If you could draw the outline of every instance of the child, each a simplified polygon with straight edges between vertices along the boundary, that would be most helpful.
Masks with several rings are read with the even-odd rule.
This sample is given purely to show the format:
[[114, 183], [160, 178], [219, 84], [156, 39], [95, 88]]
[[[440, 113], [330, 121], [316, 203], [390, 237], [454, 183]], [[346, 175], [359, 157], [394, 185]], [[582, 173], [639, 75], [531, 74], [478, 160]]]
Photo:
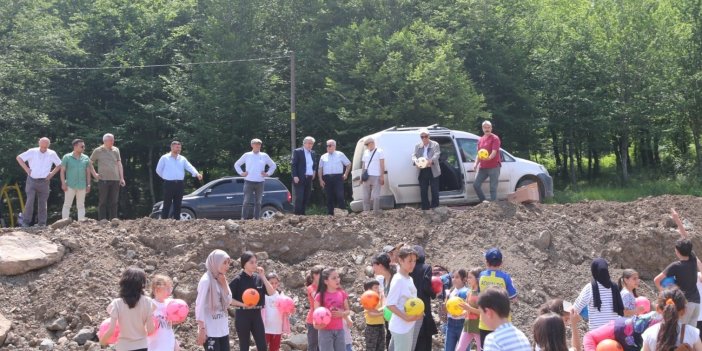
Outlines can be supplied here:
[[321, 265], [315, 265], [310, 271], [306, 278], [306, 292], [310, 308], [306, 320], [307, 331], [308, 351], [319, 351], [318, 336], [318, 331], [314, 328], [313, 323], [314, 299], [318, 286], [321, 273], [325, 267]]
[[[566, 326], [570, 325], [572, 305], [571, 303], [559, 298], [546, 301], [539, 309], [539, 315], [543, 315], [553, 313], [560, 316]], [[573, 328], [575, 329], [571, 329], [571, 340], [573, 345], [579, 345], [580, 341], [580, 334], [578, 328]], [[541, 351], [538, 344], [537, 344], [534, 351]]]
[[364, 331], [366, 351], [381, 351], [385, 350], [385, 329], [383, 311], [384, 302], [380, 290], [380, 283], [375, 279], [370, 279], [364, 283], [364, 291], [374, 291], [382, 297], [376, 310], [365, 310], [364, 313], [366, 323], [366, 327]]
[[327, 325], [314, 323], [314, 327], [318, 329], [319, 345], [319, 349], [325, 351], [345, 351], [346, 347], [344, 332], [344, 324], [343, 319], [349, 315], [350, 311], [347, 299], [348, 295], [340, 286], [340, 278], [338, 272], [333, 268], [325, 268], [322, 272], [320, 276], [318, 289], [315, 298], [314, 308], [324, 307], [331, 311], [332, 316], [331, 320]]
[[345, 347], [345, 351], [353, 351], [353, 338], [351, 332], [351, 327], [353, 324], [352, 320], [351, 320], [350, 316], [346, 316], [343, 320], [344, 324], [344, 335]]
[[148, 337], [148, 351], [174, 351], [179, 349], [171, 323], [167, 319], [166, 307], [173, 298], [170, 297], [173, 289], [173, 283], [170, 277], [161, 274], [157, 274], [152, 277], [151, 286], [152, 296], [153, 302], [156, 308], [153, 314], [157, 319], [159, 323], [159, 327], [155, 334]]
[[[490, 248], [485, 254], [486, 263], [487, 269], [481, 272], [478, 283], [480, 293], [490, 287], [496, 287], [504, 289], [508, 294], [510, 300], [516, 300], [517, 296], [517, 291], [514, 287], [510, 275], [500, 269], [503, 259], [501, 251], [497, 248]], [[481, 345], [484, 345], [486, 336], [492, 332], [483, 321], [481, 316], [479, 323], [479, 330], [481, 342]]]
[[[229, 285], [232, 295], [232, 299], [231, 303], [235, 308], [235, 327], [239, 340], [239, 350], [249, 350], [250, 340], [250, 335], [253, 336], [257, 350], [266, 350], [266, 334], [261, 311], [265, 304], [265, 296], [274, 294], [276, 292], [267, 279], [263, 268], [258, 266], [256, 256], [250, 251], [246, 251], [241, 254], [240, 260], [242, 271], [236, 275]], [[254, 306], [246, 305], [243, 301], [244, 292], [249, 289], [255, 289], [259, 295], [258, 303]]]
[[279, 292], [280, 279], [276, 273], [271, 272], [267, 274], [267, 278], [271, 285], [275, 291], [274, 294], [265, 296], [265, 306], [263, 314], [264, 318], [265, 336], [269, 351], [279, 351], [280, 349], [282, 334], [289, 333], [290, 325], [289, 327], [288, 315], [280, 312], [277, 306], [277, 302], [280, 296], [282, 296]]
[[[465, 314], [459, 316], [455, 316], [448, 314], [446, 335], [445, 342], [445, 351], [454, 351], [457, 343], [461, 335], [463, 327], [465, 323]], [[465, 300], [467, 296], [468, 289], [465, 285], [467, 278], [467, 273], [464, 269], [460, 269], [452, 273], [452, 283], [453, 287], [448, 294], [445, 301], [453, 297], [458, 297]]]
[[624, 316], [624, 308], [619, 290], [616, 283], [611, 281], [607, 261], [601, 258], [592, 260], [591, 267], [592, 281], [584, 286], [574, 303], [571, 313], [571, 330], [577, 329], [578, 316], [584, 308], [588, 308], [588, 330], [591, 331], [604, 325], [620, 316]]
[[512, 351], [531, 351], [531, 346], [527, 338], [524, 333], [512, 325], [509, 320], [510, 312], [510, 300], [505, 290], [492, 287], [481, 291], [478, 300], [478, 304], [480, 311], [480, 320], [490, 330], [494, 330], [490, 334], [486, 336], [483, 346], [483, 350]]
[[146, 274], [141, 268], [131, 267], [125, 270], [122, 275], [119, 282], [119, 298], [112, 301], [107, 308], [111, 322], [109, 328], [100, 340], [101, 345], [105, 346], [107, 341], [112, 337], [118, 323], [120, 327], [120, 331], [118, 340], [115, 346], [117, 351], [142, 350], [146, 350], [148, 346], [147, 335], [153, 332], [155, 328], [153, 321], [152, 314], [155, 308], [151, 299], [143, 294], [146, 284]]
[[463, 330], [455, 350], [458, 351], [467, 351], [471, 341], [473, 341], [476, 345], [476, 351], [481, 351], [481, 340], [478, 326], [479, 324], [479, 316], [480, 312], [477, 305], [479, 291], [478, 280], [482, 269], [478, 267], [472, 269], [468, 272], [467, 279], [469, 290], [466, 299], [466, 303], [462, 306], [468, 313], [463, 326]]
[[679, 288], [665, 289], [660, 295], [657, 305], [657, 312], [663, 315], [663, 321], [648, 328], [642, 335], [643, 341], [643, 346], [642, 351], [667, 350], [675, 350], [677, 345], [687, 344], [697, 351], [702, 350], [702, 343], [699, 336], [700, 332], [697, 328], [682, 323], [681, 318], [684, 316], [687, 302], [685, 296]]
[[538, 316], [533, 326], [533, 333], [535, 344], [540, 350], [547, 351], [568, 351], [566, 340], [566, 334], [565, 323], [560, 315], [553, 313], [549, 313]]
[[390, 320], [389, 325], [389, 329], [392, 335], [392, 346], [395, 351], [411, 350], [414, 331], [415, 322], [423, 317], [422, 315], [412, 316], [408, 316], [404, 311], [404, 304], [408, 299], [417, 297], [417, 290], [410, 275], [414, 268], [417, 261], [417, 253], [412, 247], [406, 246], [401, 248], [398, 254], [398, 271], [393, 278], [390, 287], [386, 302], [388, 308], [394, 315]]
[[642, 315], [638, 315], [630, 317], [619, 317], [612, 321], [585, 334], [583, 341], [583, 349], [586, 351], [596, 351], [598, 344], [603, 341], [609, 339], [617, 341], [625, 351], [637, 351], [641, 350], [643, 344], [642, 333], [650, 326], [660, 322], [663, 317], [654, 311]]
[[203, 345], [207, 351], [224, 351], [229, 350], [229, 317], [227, 309], [232, 299], [231, 291], [226, 280], [226, 274], [230, 267], [231, 259], [227, 253], [218, 249], [211, 252], [206, 259], [206, 271], [201, 278], [198, 284], [195, 311], [196, 320], [198, 327], [197, 345]]
[[632, 269], [625, 269], [622, 274], [622, 275], [618, 281], [618, 284], [624, 308], [624, 316], [629, 317], [643, 312], [643, 308], [636, 308], [636, 299], [638, 295], [636, 291], [640, 280], [638, 272]]
[[700, 308], [700, 296], [696, 287], [698, 267], [698, 260], [693, 250], [692, 242], [686, 238], [682, 238], [676, 241], [675, 248], [675, 253], [678, 261], [672, 263], [662, 272], [654, 278], [654, 282], [659, 291], [662, 291], [661, 282], [667, 277], [675, 277], [675, 283], [684, 294], [687, 300], [686, 313], [681, 319], [682, 323], [696, 327], [697, 319]]

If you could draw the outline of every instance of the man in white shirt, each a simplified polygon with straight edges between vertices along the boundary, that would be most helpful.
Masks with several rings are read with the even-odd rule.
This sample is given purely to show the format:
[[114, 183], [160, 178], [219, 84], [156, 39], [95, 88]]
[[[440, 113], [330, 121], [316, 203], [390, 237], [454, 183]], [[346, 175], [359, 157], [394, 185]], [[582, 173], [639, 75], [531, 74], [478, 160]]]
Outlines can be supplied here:
[[303, 141], [303, 146], [294, 150], [292, 155], [291, 172], [293, 177], [294, 197], [295, 195], [294, 206], [294, 213], [297, 215], [305, 215], [306, 209], [310, 201], [312, 185], [317, 171], [317, 166], [314, 161], [316, 157], [313, 147], [316, 140], [310, 136], [306, 136]]
[[163, 191], [164, 200], [161, 215], [161, 219], [167, 219], [170, 215], [171, 204], [173, 207], [172, 218], [176, 220], [180, 220], [182, 200], [184, 193], [185, 185], [184, 183], [185, 171], [190, 172], [192, 176], [197, 178], [198, 180], [202, 180], [202, 176], [196, 169], [184, 156], [180, 155], [182, 148], [181, 142], [173, 140], [170, 145], [171, 151], [161, 156], [157, 165], [156, 170], [157, 174], [164, 180]]
[[381, 189], [384, 184], [384, 178], [385, 170], [383, 150], [376, 147], [374, 139], [370, 137], [363, 141], [367, 148], [364, 153], [362, 159], [362, 166], [363, 172], [367, 172], [368, 176], [367, 180], [363, 181], [363, 210], [368, 211], [372, 208], [376, 214], [381, 212], [380, 203], [380, 195]]
[[[272, 160], [265, 152], [261, 152], [262, 141], [256, 138], [251, 140], [252, 151], [245, 153], [234, 163], [234, 168], [239, 175], [245, 178], [244, 189], [244, 202], [242, 208], [241, 219], [249, 219], [250, 208], [253, 202], [254, 211], [253, 218], [260, 219], [261, 205], [264, 188], [265, 178], [273, 174], [276, 168], [276, 164]], [[246, 170], [241, 169], [243, 164]]]
[[[418, 167], [418, 179], [420, 186], [421, 206], [422, 210], [428, 210], [439, 206], [439, 179], [441, 172], [439, 164], [440, 148], [438, 143], [430, 139], [429, 130], [425, 128], [419, 130], [421, 141], [415, 147], [412, 157], [413, 164]], [[431, 203], [429, 200], [429, 188], [431, 188]], [[420, 160], [425, 161], [424, 165]]]
[[[34, 214], [35, 196], [37, 199], [37, 211], [38, 213], [37, 224], [44, 227], [47, 223], [47, 204], [50, 191], [50, 180], [56, 173], [60, 171], [61, 160], [55, 152], [49, 149], [50, 141], [47, 137], [42, 137], [39, 141], [39, 147], [30, 149], [15, 157], [19, 164], [27, 174], [27, 179], [25, 189], [27, 198], [21, 226], [28, 227], [32, 223]], [[51, 166], [55, 166], [52, 171]]]
[[324, 188], [327, 198], [327, 212], [330, 216], [334, 214], [334, 208], [346, 209], [344, 194], [344, 183], [348, 177], [351, 167], [351, 163], [344, 153], [336, 150], [336, 141], [331, 139], [326, 142], [327, 153], [321, 156], [318, 169], [320, 186]]

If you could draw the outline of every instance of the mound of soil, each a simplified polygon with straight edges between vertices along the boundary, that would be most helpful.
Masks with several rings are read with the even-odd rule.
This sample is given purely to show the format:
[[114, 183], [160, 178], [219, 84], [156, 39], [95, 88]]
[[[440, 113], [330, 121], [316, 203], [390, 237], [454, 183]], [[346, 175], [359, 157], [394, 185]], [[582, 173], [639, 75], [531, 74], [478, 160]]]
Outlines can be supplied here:
[[[692, 224], [702, 222], [702, 199], [688, 196], [647, 197], [630, 203], [595, 201], [564, 205], [515, 205], [507, 203], [486, 203], [462, 209], [440, 208], [427, 212], [411, 208], [387, 211], [379, 215], [353, 214], [346, 216], [279, 216], [271, 221], [221, 221], [199, 220], [185, 222], [145, 219], [125, 221], [73, 223], [61, 229], [32, 229], [28, 231], [64, 245], [66, 252], [63, 260], [53, 266], [21, 275], [0, 277], [0, 311], [13, 325], [3, 349], [35, 349], [51, 343], [61, 350], [99, 350], [93, 333], [100, 322], [107, 317], [106, 306], [117, 294], [119, 276], [127, 266], [140, 266], [149, 273], [163, 273], [175, 278], [174, 296], [194, 304], [197, 283], [204, 271], [204, 259], [214, 248], [224, 249], [235, 259], [244, 249], [256, 252], [263, 267], [279, 274], [286, 294], [293, 296], [298, 306], [292, 321], [293, 333], [305, 333], [304, 317], [308, 308], [303, 285], [305, 272], [316, 263], [338, 267], [344, 288], [350, 293], [354, 312], [362, 312], [358, 301], [371, 257], [387, 244], [410, 243], [425, 246], [428, 264], [457, 269], [484, 265], [483, 252], [490, 247], [500, 247], [505, 258], [503, 268], [511, 274], [519, 293], [519, 301], [514, 308], [514, 323], [529, 336], [538, 306], [549, 298], [561, 297], [572, 301], [590, 279], [589, 264], [594, 257], [604, 257], [611, 263], [613, 279], [625, 268], [637, 269], [644, 280], [650, 280], [675, 259], [673, 244], [679, 236], [669, 215], [670, 208], [674, 206], [685, 220], [695, 247], [702, 248], [702, 243]], [[176, 328], [182, 350], [195, 350], [196, 324], [192, 317]], [[353, 332], [357, 350], [363, 350], [363, 317], [357, 313]], [[655, 297], [651, 283], [642, 282], [641, 294]], [[238, 350], [234, 321], [230, 319], [233, 350]], [[442, 340], [436, 337], [436, 350]], [[6, 228], [0, 235], [11, 232]]]

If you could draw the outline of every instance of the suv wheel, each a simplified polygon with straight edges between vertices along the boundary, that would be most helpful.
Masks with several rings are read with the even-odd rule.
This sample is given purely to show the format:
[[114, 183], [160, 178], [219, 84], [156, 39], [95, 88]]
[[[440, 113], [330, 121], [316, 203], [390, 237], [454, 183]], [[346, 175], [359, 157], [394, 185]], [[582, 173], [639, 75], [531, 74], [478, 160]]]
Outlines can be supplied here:
[[261, 219], [265, 220], [269, 220], [272, 219], [275, 214], [275, 213], [279, 212], [278, 209], [272, 206], [264, 206], [261, 210]]
[[183, 208], [182, 210], [181, 208], [180, 220], [187, 221], [196, 219], [196, 217], [193, 211], [189, 210], [190, 209]]

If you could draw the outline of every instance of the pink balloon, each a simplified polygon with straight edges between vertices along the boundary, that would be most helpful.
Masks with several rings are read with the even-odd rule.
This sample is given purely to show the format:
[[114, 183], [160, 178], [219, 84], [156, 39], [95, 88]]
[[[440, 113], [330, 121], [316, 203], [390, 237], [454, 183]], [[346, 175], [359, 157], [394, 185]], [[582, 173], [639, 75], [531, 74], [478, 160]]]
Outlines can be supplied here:
[[[111, 318], [107, 318], [101, 323], [99, 327], [98, 334], [97, 334], [100, 339], [105, 335], [109, 328], [111, 322]], [[115, 325], [115, 329], [111, 337], [111, 338], [106, 341], [109, 344], [115, 344], [118, 340], [120, 331], [118, 322]]]
[[281, 313], [292, 314], [295, 310], [295, 306], [294, 302], [291, 297], [285, 296], [280, 296], [277, 301], [277, 305], [278, 309]]
[[314, 310], [313, 315], [313, 319], [316, 324], [321, 324], [325, 325], [330, 323], [331, 321], [332, 316], [330, 310], [324, 307], [319, 307]]
[[643, 307], [643, 313], [647, 313], [651, 311], [651, 306], [650, 302], [647, 298], [643, 296], [640, 296], [635, 299], [635, 304], [637, 308], [639, 307]]
[[172, 299], [166, 307], [166, 312], [167, 320], [172, 323], [181, 323], [185, 321], [189, 313], [189, 309], [188, 305], [184, 300], [178, 299]]

